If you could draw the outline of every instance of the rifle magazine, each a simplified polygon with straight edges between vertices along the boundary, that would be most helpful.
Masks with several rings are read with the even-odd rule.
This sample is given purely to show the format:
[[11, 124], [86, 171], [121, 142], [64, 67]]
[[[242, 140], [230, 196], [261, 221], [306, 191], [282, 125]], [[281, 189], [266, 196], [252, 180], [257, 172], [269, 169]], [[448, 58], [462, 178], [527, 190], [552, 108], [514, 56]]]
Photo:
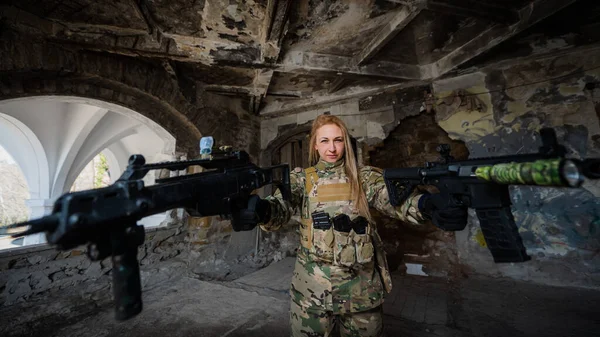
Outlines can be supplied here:
[[487, 245], [496, 263], [519, 262], [524, 262], [532, 259], [527, 254], [513, 216], [510, 207], [500, 207], [498, 208], [476, 209], [476, 213], [479, 220], [481, 229]]

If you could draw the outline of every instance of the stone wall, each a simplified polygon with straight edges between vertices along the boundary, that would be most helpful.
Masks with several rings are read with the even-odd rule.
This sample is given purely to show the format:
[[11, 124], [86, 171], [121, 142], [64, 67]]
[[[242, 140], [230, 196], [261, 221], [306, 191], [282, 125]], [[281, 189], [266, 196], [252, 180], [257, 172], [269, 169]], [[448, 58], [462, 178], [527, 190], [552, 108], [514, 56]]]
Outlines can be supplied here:
[[[600, 51], [592, 49], [580, 54], [575, 50], [552, 57], [525, 60], [520, 62], [504, 62], [494, 67], [490, 66], [478, 72], [434, 82], [431, 89], [427, 87], [387, 91], [346, 100], [313, 110], [308, 109], [293, 114], [264, 119], [262, 123], [261, 148], [265, 149], [295, 128], [301, 128], [308, 124], [319, 114], [328, 113], [340, 116], [347, 124], [353, 136], [360, 141], [362, 163], [388, 167], [394, 165], [422, 165], [436, 141], [422, 141], [439, 137], [442, 130], [447, 140], [464, 143], [462, 154], [468, 153], [470, 158], [535, 152], [540, 145], [539, 129], [546, 126], [555, 127], [560, 142], [566, 145], [569, 155], [576, 157], [595, 157], [600, 151], [600, 127], [597, 107], [600, 95], [597, 83], [600, 76]], [[484, 242], [475, 217], [471, 216], [471, 223], [466, 230], [456, 233], [456, 245], [435, 246], [446, 242], [440, 237], [429, 244], [434, 254], [442, 256], [448, 251], [456, 250], [460, 264], [467, 272], [503, 276], [549, 284], [590, 287], [597, 287], [600, 276], [600, 230], [600, 204], [598, 183], [588, 181], [582, 189], [572, 190], [556, 188], [510, 187], [514, 215], [532, 261], [519, 264], [494, 264]], [[410, 244], [392, 239], [386, 242], [392, 255], [401, 251], [400, 246], [421, 256], [425, 253], [426, 232], [413, 233]], [[435, 134], [426, 135], [430, 130], [433, 117], [438, 128]], [[386, 161], [390, 153], [403, 154], [392, 161]], [[398, 125], [405, 126], [401, 135], [393, 133]], [[434, 115], [410, 119], [433, 110]], [[432, 90], [433, 99], [427, 99], [427, 90]], [[433, 274], [445, 274], [438, 269], [432, 268]], [[398, 230], [403, 235], [409, 231]], [[420, 142], [411, 142], [416, 137]]]
[[[47, 245], [37, 245], [32, 247], [16, 248], [4, 251], [0, 256], [0, 306], [10, 306], [25, 302], [34, 302], [42, 297], [58, 293], [62, 296], [78, 295], [76, 290], [86, 289], [81, 293], [87, 300], [94, 296], [98, 296], [105, 299], [112, 298], [112, 278], [111, 274], [112, 264], [109, 258], [99, 261], [91, 262], [86, 254], [84, 246], [67, 251], [59, 251]], [[170, 223], [158, 228], [147, 229], [145, 243], [138, 249], [138, 258], [141, 267], [142, 287], [155, 281], [152, 270], [164, 261], [187, 261], [189, 246], [186, 239], [188, 233], [187, 228], [180, 219], [172, 218]]]

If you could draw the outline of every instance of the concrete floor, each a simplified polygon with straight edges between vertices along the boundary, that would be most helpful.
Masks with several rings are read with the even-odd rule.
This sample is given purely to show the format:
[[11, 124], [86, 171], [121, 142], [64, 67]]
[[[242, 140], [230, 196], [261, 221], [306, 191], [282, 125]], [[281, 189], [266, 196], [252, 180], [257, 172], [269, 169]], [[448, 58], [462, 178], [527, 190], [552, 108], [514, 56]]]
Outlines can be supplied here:
[[[149, 287], [144, 293], [144, 312], [127, 322], [115, 322], [110, 300], [97, 301], [97, 307], [71, 301], [62, 306], [55, 301], [51, 303], [42, 301], [26, 306], [5, 307], [0, 310], [0, 336], [169, 336], [216, 336], [289, 336], [288, 319], [289, 299], [287, 293], [294, 263], [294, 258], [287, 258], [266, 268], [231, 282], [221, 283], [205, 282], [176, 273]], [[395, 290], [388, 297], [384, 307], [386, 332], [388, 336], [503, 336], [561, 336], [600, 336], [600, 291], [549, 287], [504, 280], [481, 278], [469, 278], [453, 284], [431, 277], [394, 275]], [[66, 314], [43, 315], [52, 305], [71, 312], [71, 318], [65, 320]], [[35, 313], [39, 318], [34, 323], [21, 318]]]

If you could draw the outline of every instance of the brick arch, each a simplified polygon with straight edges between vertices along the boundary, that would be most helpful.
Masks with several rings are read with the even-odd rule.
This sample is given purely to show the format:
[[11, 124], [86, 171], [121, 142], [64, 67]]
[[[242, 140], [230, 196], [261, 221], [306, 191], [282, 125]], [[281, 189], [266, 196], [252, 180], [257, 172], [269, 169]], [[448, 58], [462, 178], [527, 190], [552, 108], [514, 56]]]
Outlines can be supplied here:
[[3, 61], [0, 67], [0, 100], [45, 95], [75, 96], [96, 99], [123, 106], [135, 111], [159, 124], [177, 139], [177, 151], [184, 152], [197, 151], [198, 140], [204, 132], [197, 122], [200, 118], [204, 118], [203, 109], [199, 109], [184, 97], [178, 83], [160, 62], [156, 61], [95, 52], [78, 52], [54, 46], [42, 41], [34, 41], [25, 48], [10, 49], [11, 39], [5, 39], [0, 45], [0, 57]]
[[[436, 161], [440, 158], [436, 149], [439, 144], [450, 144], [453, 156], [458, 160], [468, 159], [469, 153], [463, 141], [451, 140], [446, 131], [437, 124], [434, 113], [421, 113], [415, 116], [406, 117], [390, 132], [388, 136], [378, 148], [370, 153], [371, 165], [382, 168], [423, 167], [427, 161]], [[426, 273], [428, 268], [443, 270], [448, 273], [456, 258], [453, 250], [455, 246], [453, 233], [441, 231], [430, 223], [419, 226], [414, 226], [386, 216], [372, 208], [372, 213], [384, 242], [389, 264], [392, 269], [403, 268], [405, 262], [424, 264], [424, 269]], [[415, 255], [426, 256], [423, 258], [415, 257]], [[434, 254], [439, 254], [439, 258]], [[434, 266], [437, 262], [439, 266]]]
[[300, 137], [302, 137], [310, 133], [312, 125], [312, 122], [311, 122], [298, 126], [284, 132], [279, 135], [269, 143], [262, 153], [261, 162], [264, 165], [273, 165], [273, 153], [277, 151], [284, 145], [291, 140]]
[[40, 140], [30, 128], [18, 120], [10, 116], [0, 112], [0, 145], [8, 152], [18, 165], [27, 183], [30, 199], [48, 199], [50, 196], [50, 175], [47, 157]]

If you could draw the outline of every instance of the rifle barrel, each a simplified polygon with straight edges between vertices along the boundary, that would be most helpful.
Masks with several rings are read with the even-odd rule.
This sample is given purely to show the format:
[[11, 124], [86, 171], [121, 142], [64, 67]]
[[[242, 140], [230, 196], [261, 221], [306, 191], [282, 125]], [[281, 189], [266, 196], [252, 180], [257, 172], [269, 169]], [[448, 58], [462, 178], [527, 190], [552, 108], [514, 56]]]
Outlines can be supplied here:
[[16, 228], [30, 226], [30, 228], [22, 232], [16, 233], [10, 236], [14, 238], [18, 238], [32, 234], [48, 231], [54, 231], [59, 224], [57, 216], [53, 215], [49, 215], [41, 218], [30, 220], [25, 222], [17, 223], [7, 226], [7, 228]]
[[592, 179], [600, 179], [600, 159], [596, 158], [589, 158], [591, 159], [587, 159], [583, 160], [582, 165], [582, 172], [587, 178]]

